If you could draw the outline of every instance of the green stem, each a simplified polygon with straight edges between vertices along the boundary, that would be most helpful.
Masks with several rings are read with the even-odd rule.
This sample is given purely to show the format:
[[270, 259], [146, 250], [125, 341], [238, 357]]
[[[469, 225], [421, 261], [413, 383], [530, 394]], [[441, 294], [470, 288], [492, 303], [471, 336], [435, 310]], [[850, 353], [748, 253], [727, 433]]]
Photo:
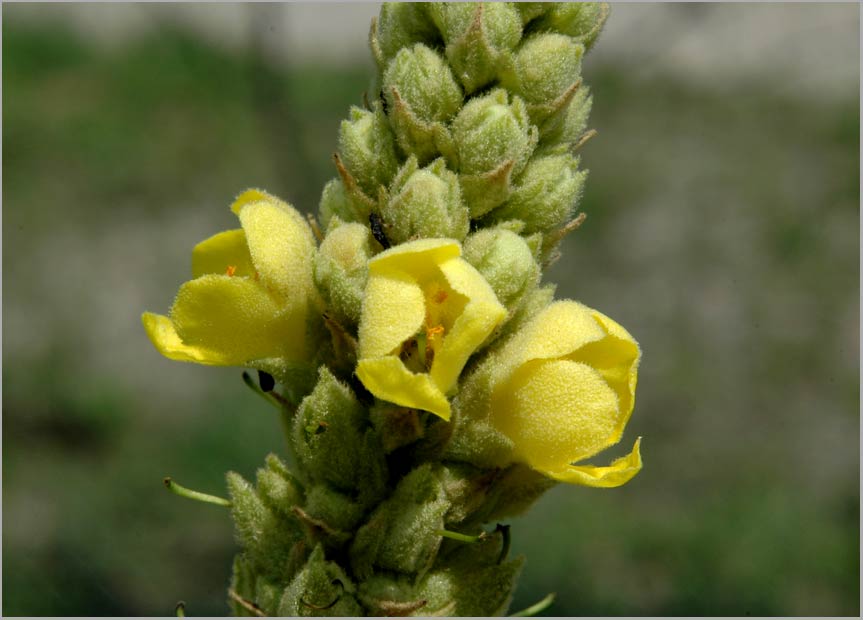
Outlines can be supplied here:
[[445, 530], [437, 530], [436, 535], [467, 543], [475, 543], [485, 537], [485, 533], [475, 536], [473, 536]]

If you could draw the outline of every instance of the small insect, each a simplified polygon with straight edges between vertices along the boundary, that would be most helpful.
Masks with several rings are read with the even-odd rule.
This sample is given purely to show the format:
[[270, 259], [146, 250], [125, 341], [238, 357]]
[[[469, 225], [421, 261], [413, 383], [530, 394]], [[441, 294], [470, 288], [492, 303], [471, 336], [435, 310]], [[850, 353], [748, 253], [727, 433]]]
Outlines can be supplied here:
[[388, 104], [386, 98], [385, 98], [383, 89], [381, 89], [379, 95], [381, 102], [383, 114], [387, 114], [388, 110]]
[[382, 219], [378, 214], [373, 212], [369, 216], [369, 221], [372, 234], [384, 249], [389, 249], [391, 245], [384, 232], [384, 225]]

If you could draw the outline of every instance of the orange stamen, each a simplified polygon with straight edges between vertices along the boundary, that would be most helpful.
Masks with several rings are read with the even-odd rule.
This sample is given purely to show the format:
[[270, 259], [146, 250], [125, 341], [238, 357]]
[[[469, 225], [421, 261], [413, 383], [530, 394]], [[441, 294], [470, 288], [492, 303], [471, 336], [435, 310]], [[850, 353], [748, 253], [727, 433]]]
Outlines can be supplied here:
[[448, 292], [444, 290], [440, 290], [434, 295], [433, 299], [436, 303], [440, 304], [444, 302], [448, 297]]
[[228, 265], [226, 271], [226, 275], [230, 277], [234, 276], [236, 271], [237, 267], [233, 265]]

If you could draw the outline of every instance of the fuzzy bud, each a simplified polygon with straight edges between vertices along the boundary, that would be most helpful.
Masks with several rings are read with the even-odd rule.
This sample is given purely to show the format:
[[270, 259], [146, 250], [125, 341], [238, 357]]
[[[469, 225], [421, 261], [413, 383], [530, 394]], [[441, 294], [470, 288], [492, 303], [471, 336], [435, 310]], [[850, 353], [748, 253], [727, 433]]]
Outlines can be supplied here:
[[432, 43], [439, 35], [432, 22], [428, 19], [426, 3], [414, 2], [386, 2], [381, 7], [378, 19], [374, 23], [372, 33], [372, 50], [381, 68], [398, 53], [401, 48], [408, 47], [416, 43]]
[[305, 565], [285, 590], [278, 607], [278, 616], [289, 617], [326, 615], [331, 616], [360, 616], [364, 612], [354, 596], [355, 586], [338, 564], [325, 559], [323, 547], [318, 546], [310, 555]]
[[557, 32], [571, 37], [584, 45], [586, 49], [590, 48], [598, 36], [609, 14], [609, 7], [607, 3], [585, 2], [562, 2], [560, 3], [551, 3], [549, 8], [536, 23], [537, 29], [544, 31], [548, 30]]
[[350, 120], [342, 120], [339, 136], [339, 148], [344, 164], [362, 190], [370, 196], [377, 196], [378, 187], [387, 185], [397, 170], [398, 163], [394, 138], [385, 115], [382, 111], [380, 105], [376, 105], [374, 112], [352, 107], [350, 111]]
[[511, 176], [520, 172], [537, 143], [539, 131], [530, 123], [525, 105], [520, 98], [514, 96], [511, 102], [505, 90], [498, 88], [487, 95], [472, 99], [461, 111], [453, 122], [452, 129], [463, 192], [473, 218], [480, 216], [502, 203], [509, 196]]
[[584, 46], [571, 37], [555, 33], [538, 33], [525, 39], [515, 53], [511, 65], [501, 72], [501, 84], [527, 102], [533, 123], [539, 123], [568, 102], [568, 96], [573, 90], [580, 77], [582, 57], [584, 53]]
[[369, 205], [357, 200], [349, 194], [342, 180], [338, 178], [333, 178], [324, 187], [319, 205], [319, 210], [321, 223], [325, 228], [329, 227], [331, 219], [335, 216], [346, 222], [367, 222], [370, 211]]
[[586, 130], [592, 105], [592, 98], [589, 87], [581, 85], [564, 108], [557, 113], [552, 115], [540, 125], [540, 151], [563, 152], [570, 150], [575, 143], [580, 139]]
[[368, 278], [367, 262], [373, 255], [371, 234], [367, 227], [358, 223], [343, 223], [335, 219], [321, 245], [315, 261], [314, 278], [319, 291], [334, 319], [345, 326], [356, 325], [359, 321], [364, 289]]
[[463, 248], [464, 258], [476, 268], [490, 284], [497, 297], [511, 312], [518, 307], [523, 298], [538, 282], [540, 275], [540, 269], [528, 244], [521, 236], [511, 231], [499, 228], [482, 230], [470, 236], [466, 241]]
[[319, 374], [319, 381], [310, 395], [304, 399], [294, 419], [293, 440], [298, 461], [314, 480], [331, 485], [334, 489], [349, 492], [358, 492], [362, 496], [375, 497], [383, 484], [384, 473], [383, 452], [366, 434], [371, 431], [365, 411], [348, 387], [338, 381], [326, 367], [322, 367]]
[[394, 88], [417, 118], [426, 122], [446, 122], [457, 112], [462, 102], [462, 94], [447, 63], [437, 52], [422, 44], [417, 44], [412, 47], [401, 49], [387, 67], [383, 79], [383, 88], [390, 107], [395, 107], [397, 103], [392, 92]]
[[415, 238], [444, 237], [461, 241], [467, 235], [469, 227], [469, 214], [461, 196], [461, 191], [457, 175], [447, 169], [443, 159], [436, 160], [426, 167], [419, 170], [416, 159], [412, 157], [405, 164], [394, 181], [391, 189], [392, 197], [381, 207], [381, 214], [388, 227], [387, 234], [392, 243], [399, 244]]
[[571, 217], [579, 199], [587, 176], [587, 171], [578, 170], [579, 159], [569, 154], [533, 158], [517, 181], [515, 189], [507, 203], [490, 214], [491, 219], [501, 222], [516, 219], [526, 224], [523, 233], [547, 232], [560, 227]]
[[446, 45], [446, 55], [457, 77], [468, 94], [472, 93], [493, 81], [496, 76], [501, 57], [515, 48], [521, 37], [521, 17], [515, 7], [508, 3], [447, 3], [429, 3], [429, 12], [442, 34]]
[[514, 4], [520, 15], [522, 22], [525, 26], [530, 22], [539, 17], [540, 17], [550, 10], [552, 3], [546, 2], [515, 2]]

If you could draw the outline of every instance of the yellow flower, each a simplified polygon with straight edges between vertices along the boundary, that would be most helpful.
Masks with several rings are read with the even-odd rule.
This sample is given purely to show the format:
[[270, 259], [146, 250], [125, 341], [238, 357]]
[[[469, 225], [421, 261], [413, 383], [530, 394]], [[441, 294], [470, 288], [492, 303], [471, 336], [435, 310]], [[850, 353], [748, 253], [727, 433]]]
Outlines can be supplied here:
[[181, 285], [168, 317], [147, 312], [141, 317], [147, 334], [160, 353], [173, 360], [223, 366], [248, 366], [279, 374], [291, 363], [306, 360], [309, 354], [305, 336], [308, 304], [312, 288], [312, 268], [315, 243], [308, 225], [300, 213], [284, 202], [264, 192], [252, 189], [242, 193], [230, 207], [240, 220], [242, 228], [219, 233], [196, 245], [192, 254], [193, 279]]
[[638, 473], [642, 465], [638, 438], [631, 453], [604, 467], [575, 464], [618, 442], [633, 409], [640, 350], [634, 339], [623, 327], [604, 315], [575, 301], [558, 301], [546, 308], [518, 333], [502, 350], [492, 385], [490, 422], [513, 441], [515, 459], [560, 481], [596, 487], [613, 487], [622, 485]]
[[445, 239], [423, 239], [397, 246], [378, 255], [369, 262], [369, 279], [365, 292], [359, 328], [359, 361], [356, 373], [367, 389], [379, 398], [404, 406], [430, 411], [448, 421], [451, 407], [446, 396], [456, 385], [460, 374], [469, 357], [483, 342], [506, 315], [506, 309], [500, 304], [488, 283], [473, 267], [460, 257], [461, 249], [457, 242]]

